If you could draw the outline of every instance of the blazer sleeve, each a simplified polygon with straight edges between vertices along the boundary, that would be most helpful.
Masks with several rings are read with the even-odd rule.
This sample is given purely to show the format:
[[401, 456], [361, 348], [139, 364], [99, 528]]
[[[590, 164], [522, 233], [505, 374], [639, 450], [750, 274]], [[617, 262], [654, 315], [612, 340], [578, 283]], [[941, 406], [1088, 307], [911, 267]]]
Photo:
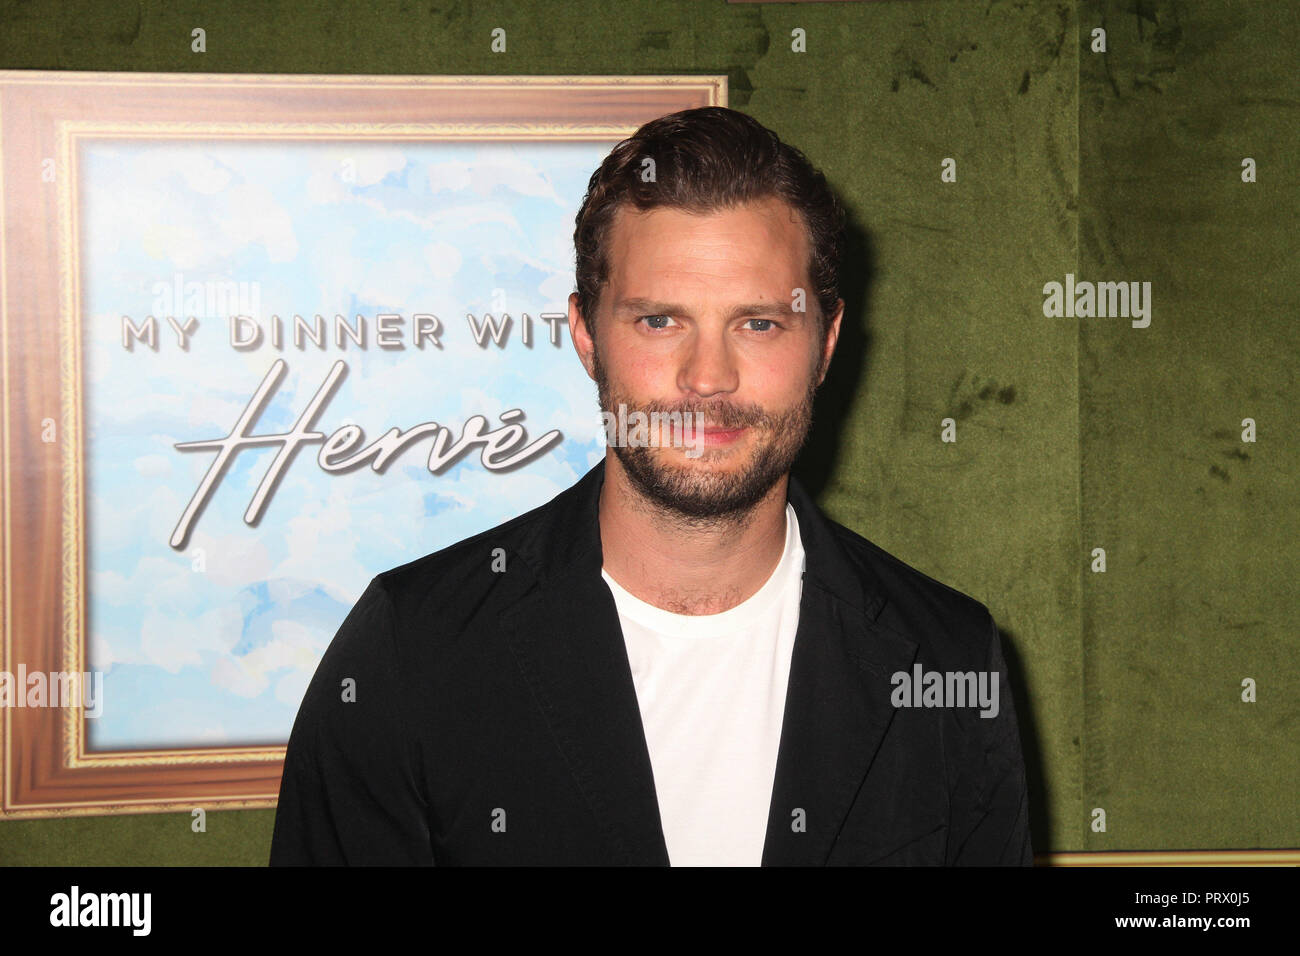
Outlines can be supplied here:
[[352, 608], [324, 654], [303, 698], [288, 742], [270, 852], [270, 865], [434, 865], [426, 803], [418, 782], [417, 751], [403, 719], [404, 693], [397, 651], [392, 599], [377, 576]]
[[949, 845], [956, 849], [951, 865], [1033, 865], [1033, 855], [1029, 828], [1027, 784], [1014, 703], [996, 624], [990, 613], [986, 643], [985, 670], [997, 675], [998, 709], [996, 716], [981, 717], [975, 712], [975, 745], [968, 749], [967, 763], [958, 779], [974, 782], [967, 792], [954, 794], [952, 800], [952, 831]]

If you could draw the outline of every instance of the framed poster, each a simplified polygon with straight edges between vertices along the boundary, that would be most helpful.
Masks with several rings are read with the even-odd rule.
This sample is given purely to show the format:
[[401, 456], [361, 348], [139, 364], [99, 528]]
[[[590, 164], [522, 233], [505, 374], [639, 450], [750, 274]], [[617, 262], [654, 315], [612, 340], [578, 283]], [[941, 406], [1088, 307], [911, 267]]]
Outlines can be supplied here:
[[658, 115], [727, 101], [725, 76], [447, 77], [0, 73], [2, 440], [3, 650], [0, 815], [27, 817], [274, 806], [284, 748], [303, 690], [339, 624], [373, 575], [453, 543], [548, 501], [604, 456], [596, 396], [567, 340], [567, 298], [573, 287], [572, 224], [589, 176], [612, 146]]

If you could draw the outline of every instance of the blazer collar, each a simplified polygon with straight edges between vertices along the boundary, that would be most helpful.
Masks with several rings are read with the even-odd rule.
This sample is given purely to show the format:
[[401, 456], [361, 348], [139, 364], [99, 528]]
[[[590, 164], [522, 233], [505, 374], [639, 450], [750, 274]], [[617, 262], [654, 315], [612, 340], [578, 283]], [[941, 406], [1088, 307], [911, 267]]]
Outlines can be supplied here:
[[[614, 599], [601, 576], [603, 559], [597, 512], [605, 465], [603, 459], [575, 484], [529, 515], [514, 556], [522, 559], [534, 576], [534, 587], [500, 615], [501, 626], [617, 862], [640, 865], [669, 863], [638, 701]], [[918, 650], [914, 641], [875, 623], [888, 599], [879, 580], [867, 565], [853, 561], [839, 542], [837, 533], [794, 475], [789, 476], [788, 497], [798, 518], [806, 565], [762, 863], [766, 865], [823, 864], [895, 711], [889, 703], [889, 674], [909, 668]]]

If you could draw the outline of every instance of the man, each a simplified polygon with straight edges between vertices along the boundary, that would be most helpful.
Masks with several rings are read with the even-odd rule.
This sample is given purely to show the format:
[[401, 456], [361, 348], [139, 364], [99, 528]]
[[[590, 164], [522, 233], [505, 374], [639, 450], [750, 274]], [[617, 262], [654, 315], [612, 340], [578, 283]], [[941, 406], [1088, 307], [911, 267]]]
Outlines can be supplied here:
[[[593, 177], [576, 223], [577, 290], [568, 303], [570, 336], [607, 413], [682, 413], [684, 425], [651, 428], [653, 441], [613, 445], [600, 465], [544, 506], [453, 546], [376, 576], [337, 633], [308, 689], [289, 742], [271, 854], [272, 864], [636, 864], [657, 865], [1030, 864], [1024, 764], [997, 629], [984, 605], [919, 573], [823, 515], [789, 470], [811, 427], [812, 399], [830, 364], [843, 313], [836, 277], [844, 214], [824, 180], [800, 154], [743, 113], [705, 107], [659, 118], [616, 147]], [[993, 687], [992, 707], [943, 698], [944, 686], [904, 687], [930, 671]]]

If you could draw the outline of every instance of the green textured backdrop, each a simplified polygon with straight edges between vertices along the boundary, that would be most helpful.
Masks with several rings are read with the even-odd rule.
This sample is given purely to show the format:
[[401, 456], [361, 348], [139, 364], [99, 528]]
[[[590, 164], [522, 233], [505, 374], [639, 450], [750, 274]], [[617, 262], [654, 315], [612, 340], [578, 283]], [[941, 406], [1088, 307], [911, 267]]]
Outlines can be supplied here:
[[[1300, 847], [1297, 750], [1295, 404], [1297, 278], [1300, 5], [1291, 2], [887, 0], [871, 3], [729, 5], [719, 0], [369, 2], [363, 5], [293, 2], [73, 2], [0, 4], [0, 68], [148, 71], [434, 74], [726, 73], [732, 107], [750, 113], [809, 154], [847, 198], [857, 223], [845, 273], [846, 323], [834, 369], [819, 400], [813, 441], [798, 469], [829, 513], [921, 570], [989, 604], [1005, 635], [1030, 771], [1035, 850]], [[191, 833], [188, 813], [0, 823], [0, 862], [12, 864], [264, 864], [274, 811], [211, 812], [206, 834]], [[1151, 281], [1154, 305], [1149, 329], [1132, 329], [1126, 319], [1045, 319], [1042, 286], [1069, 273], [1086, 280]], [[1249, 155], [1259, 164], [1259, 182], [1242, 184], [1239, 165]], [[1259, 680], [1258, 703], [1239, 702], [1242, 677]], [[1089, 31], [1107, 28], [1108, 53], [1089, 52]], [[509, 53], [490, 53], [489, 31], [506, 28]], [[206, 28], [208, 53], [189, 52], [189, 30]], [[958, 421], [956, 445], [937, 440], [943, 417]], [[938, 181], [943, 157], [957, 160], [957, 183]], [[1240, 421], [1256, 419], [1260, 441], [1242, 444]], [[789, 51], [793, 28], [807, 31], [808, 53]], [[1090, 571], [1090, 552], [1105, 547], [1107, 572]], [[1090, 812], [1106, 809], [1107, 832], [1091, 831]]]

